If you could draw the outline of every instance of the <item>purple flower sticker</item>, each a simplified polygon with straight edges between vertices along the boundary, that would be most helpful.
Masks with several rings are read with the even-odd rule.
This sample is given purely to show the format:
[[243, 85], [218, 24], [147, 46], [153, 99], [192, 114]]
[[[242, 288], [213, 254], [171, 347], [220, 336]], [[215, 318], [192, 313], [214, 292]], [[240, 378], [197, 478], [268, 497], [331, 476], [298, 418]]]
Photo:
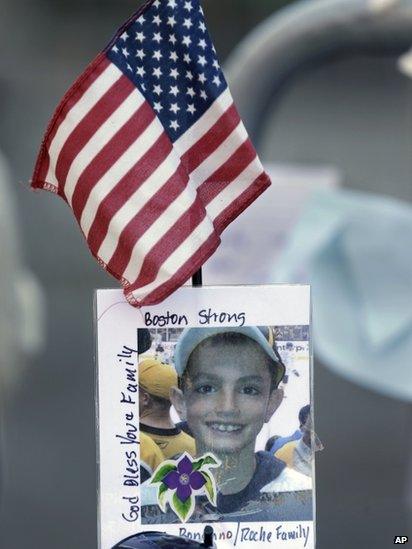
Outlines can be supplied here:
[[178, 462], [176, 471], [171, 471], [164, 477], [163, 482], [168, 488], [172, 490], [176, 489], [177, 497], [184, 503], [191, 495], [193, 490], [199, 490], [206, 484], [206, 480], [200, 472], [193, 470], [193, 464], [189, 458], [186, 455]]
[[158, 493], [157, 497], [159, 506], [166, 513], [167, 502], [182, 522], [188, 521], [195, 509], [195, 495], [205, 495], [213, 505], [216, 505], [216, 484], [210, 468], [219, 467], [222, 463], [209, 453], [202, 456], [193, 461], [186, 452], [177, 460], [168, 460], [159, 465], [150, 480], [150, 484], [158, 484]]

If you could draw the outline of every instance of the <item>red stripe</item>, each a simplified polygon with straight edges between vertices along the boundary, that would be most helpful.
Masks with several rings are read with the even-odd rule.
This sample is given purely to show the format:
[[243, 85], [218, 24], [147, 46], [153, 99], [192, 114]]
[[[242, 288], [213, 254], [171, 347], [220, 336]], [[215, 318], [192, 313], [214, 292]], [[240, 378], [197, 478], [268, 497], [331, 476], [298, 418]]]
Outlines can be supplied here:
[[[124, 204], [128, 202], [132, 196], [137, 190], [158, 167], [170, 153], [172, 149], [172, 144], [167, 134], [163, 133], [146, 153], [112, 190], [99, 205], [95, 218], [88, 234], [88, 243], [91, 248], [98, 251], [107, 233], [112, 218]], [[161, 209], [161, 205], [156, 204], [155, 195], [150, 201], [152, 216], [160, 215]], [[133, 227], [134, 235], [140, 227]], [[140, 210], [139, 217], [144, 211]], [[140, 200], [146, 200], [144, 196]]]
[[221, 234], [226, 227], [233, 221], [253, 202], [269, 187], [271, 183], [267, 173], [262, 173], [243, 193], [215, 218], [214, 223], [215, 228], [218, 234]]
[[124, 272], [129, 262], [135, 244], [156, 220], [185, 189], [188, 182], [188, 177], [181, 164], [175, 173], [161, 189], [151, 198], [140, 212], [129, 223], [120, 236], [118, 246], [109, 263], [109, 267], [114, 271], [120, 273]]
[[103, 148], [100, 152], [91, 162], [83, 172], [78, 181], [73, 196], [72, 205], [76, 218], [80, 221], [83, 210], [91, 191], [95, 185], [111, 167], [136, 140], [144, 131], [148, 127], [155, 117], [155, 113], [146, 101], [129, 120], [113, 137]]
[[70, 109], [79, 101], [86, 91], [91, 85], [104, 71], [109, 66], [110, 62], [104, 54], [99, 54], [86, 70], [68, 90], [56, 109], [47, 129], [39, 152], [32, 178], [32, 186], [35, 188], [41, 188], [46, 181], [45, 180], [49, 167], [50, 160], [48, 152], [50, 145], [54, 138], [61, 123]]
[[37, 173], [33, 177], [31, 184], [32, 188], [43, 188], [44, 184], [48, 182], [45, 181], [49, 168], [50, 162], [50, 158], [48, 152], [44, 151], [44, 152], [40, 154], [36, 168]]
[[210, 202], [237, 178], [242, 172], [256, 157], [256, 152], [249, 140], [246, 140], [227, 161], [206, 180], [198, 189], [198, 195], [200, 199], [204, 204], [208, 204]]
[[190, 173], [195, 169], [218, 148], [233, 131], [240, 122], [240, 118], [238, 113], [234, 104], [218, 119], [218, 121], [189, 149], [188, 149], [182, 157], [182, 162]]
[[194, 202], [175, 223], [153, 246], [144, 259], [141, 270], [137, 278], [133, 284], [136, 287], [142, 287], [154, 281], [162, 265], [166, 260], [189, 236], [203, 220], [206, 216], [206, 211], [202, 203], [197, 198]]
[[112, 85], [112, 86], [78, 124], [73, 130], [61, 149], [56, 166], [56, 178], [63, 187], [69, 170], [74, 160], [78, 154], [90, 140], [103, 124], [135, 89], [130, 80], [125, 77], [122, 77]]
[[124, 293], [127, 300], [134, 306], [154, 305], [161, 302], [173, 292], [183, 285], [214, 253], [220, 244], [220, 238], [216, 233], [212, 233], [210, 236], [188, 260], [184, 263], [180, 269], [163, 284], [162, 284], [146, 296], [140, 301], [133, 297], [131, 292], [137, 289], [136, 285], [129, 286], [125, 288]]

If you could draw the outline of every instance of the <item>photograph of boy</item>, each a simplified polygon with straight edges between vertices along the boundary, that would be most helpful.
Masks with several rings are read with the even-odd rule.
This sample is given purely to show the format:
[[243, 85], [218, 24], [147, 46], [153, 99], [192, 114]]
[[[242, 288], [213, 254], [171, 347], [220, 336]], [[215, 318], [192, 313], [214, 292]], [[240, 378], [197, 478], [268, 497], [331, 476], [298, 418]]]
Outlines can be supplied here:
[[210, 520], [239, 521], [312, 520], [312, 502], [311, 479], [288, 467], [271, 452], [261, 451], [255, 452], [256, 439], [264, 424], [269, 421], [283, 400], [283, 391], [279, 388], [285, 369], [280, 357], [257, 327], [225, 327], [221, 328], [188, 328], [183, 331], [175, 347], [174, 364], [180, 381], [170, 390], [171, 401], [181, 420], [187, 425], [195, 440], [197, 457], [211, 451], [223, 464], [213, 471], [218, 488], [217, 507], [212, 506], [203, 498], [197, 497], [197, 516], [192, 516], [192, 521]]
[[195, 453], [195, 444], [194, 439], [174, 424], [170, 416], [171, 403], [170, 398], [171, 391], [178, 383], [176, 371], [171, 365], [165, 364], [154, 358], [147, 358], [139, 362], [139, 400], [140, 432], [150, 437], [160, 450], [165, 459], [171, 459], [180, 455], [185, 451], [194, 457]]

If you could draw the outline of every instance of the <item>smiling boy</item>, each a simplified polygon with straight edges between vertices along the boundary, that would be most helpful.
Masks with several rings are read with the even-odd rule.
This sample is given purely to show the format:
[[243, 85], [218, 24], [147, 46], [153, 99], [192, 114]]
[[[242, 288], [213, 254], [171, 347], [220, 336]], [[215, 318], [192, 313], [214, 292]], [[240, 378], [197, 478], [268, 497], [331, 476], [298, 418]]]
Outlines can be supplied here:
[[215, 512], [224, 515], [246, 511], [252, 502], [261, 501], [270, 484], [270, 492], [283, 492], [282, 507], [274, 513], [270, 503], [262, 513], [258, 505], [256, 519], [265, 520], [284, 519], [295, 520], [310, 518], [308, 505], [300, 506], [294, 498], [286, 497], [283, 493], [304, 489], [308, 492], [308, 485], [299, 474], [285, 468], [284, 464], [268, 452], [255, 452], [256, 437], [265, 423], [271, 418], [282, 401], [284, 393], [278, 387], [284, 375], [284, 366], [275, 350], [271, 346], [257, 327], [226, 327], [222, 328], [189, 328], [184, 330], [175, 348], [175, 367], [179, 377], [179, 387], [171, 389], [171, 400], [182, 420], [186, 420], [196, 442], [197, 456], [211, 451], [222, 463], [215, 476], [219, 490]]

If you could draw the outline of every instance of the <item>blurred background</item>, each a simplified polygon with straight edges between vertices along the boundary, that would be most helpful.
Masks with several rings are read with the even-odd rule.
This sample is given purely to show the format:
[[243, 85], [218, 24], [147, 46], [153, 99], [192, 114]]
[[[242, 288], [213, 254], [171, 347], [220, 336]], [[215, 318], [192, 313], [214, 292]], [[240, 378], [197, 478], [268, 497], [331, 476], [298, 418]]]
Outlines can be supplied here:
[[[260, 0], [203, 0], [206, 18], [238, 107], [274, 184], [224, 235], [222, 246], [204, 270], [204, 283], [254, 283], [311, 281], [314, 289], [315, 389], [316, 430], [326, 449], [317, 455], [317, 548], [324, 549], [388, 548], [396, 535], [412, 535], [412, 375], [411, 371], [412, 335], [412, 274], [410, 245], [412, 233], [412, 59], [412, 1], [400, 0], [312, 0], [300, 1]], [[142, 3], [137, 0], [1, 0], [0, 115], [0, 274], [1, 492], [0, 547], [11, 549], [34, 547], [67, 549], [96, 547], [96, 490], [93, 289], [118, 286], [92, 259], [69, 209], [51, 194], [29, 192], [28, 184], [47, 123], [63, 94], [129, 15]]]

